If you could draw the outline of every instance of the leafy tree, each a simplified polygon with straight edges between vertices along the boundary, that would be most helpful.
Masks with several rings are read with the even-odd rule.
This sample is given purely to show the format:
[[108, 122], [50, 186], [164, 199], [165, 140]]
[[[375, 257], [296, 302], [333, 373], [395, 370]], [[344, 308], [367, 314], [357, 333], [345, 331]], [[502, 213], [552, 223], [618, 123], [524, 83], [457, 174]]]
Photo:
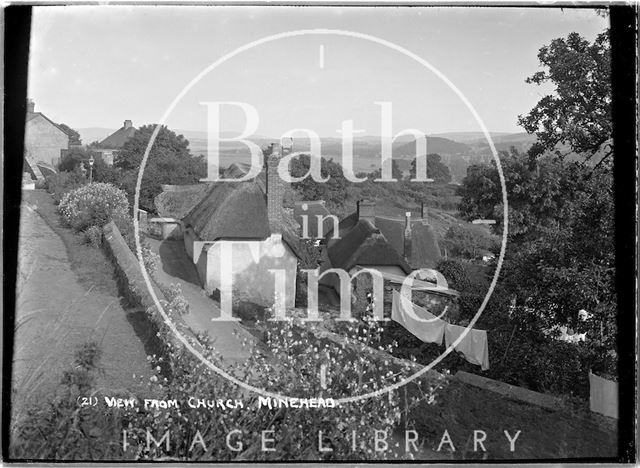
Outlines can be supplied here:
[[[392, 159], [392, 178], [400, 181], [403, 179], [402, 172], [400, 169], [396, 160]], [[369, 178], [368, 179], [372, 181], [381, 177], [382, 173], [381, 168], [371, 172], [365, 175]]]
[[[161, 184], [194, 184], [206, 176], [206, 162], [202, 156], [192, 156], [188, 148], [189, 142], [183, 137], [163, 126], [159, 132], [150, 152], [144, 172], [140, 192], [140, 208], [155, 213], [154, 198], [162, 191]], [[117, 154], [114, 163], [115, 173], [105, 169], [105, 178], [117, 176], [120, 180], [117, 185], [126, 191], [131, 205], [133, 205], [135, 190], [140, 164], [149, 141], [156, 125], [145, 125], [138, 129]]]
[[69, 144], [72, 145], [80, 145], [82, 144], [80, 134], [75, 130], [63, 123], [57, 125], [69, 136]]
[[[540, 50], [539, 58], [544, 69], [527, 80], [533, 84], [552, 83], [557, 87], [555, 93], [542, 98], [529, 114], [518, 119], [527, 131], [537, 135], [538, 141], [526, 155], [514, 150], [502, 153], [501, 160], [509, 203], [509, 231], [508, 244], [498, 288], [511, 306], [509, 314], [496, 314], [490, 302], [485, 315], [500, 317], [505, 325], [492, 331], [493, 348], [510, 355], [511, 366], [500, 364], [493, 369], [503, 380], [519, 382], [532, 388], [570, 390], [572, 385], [565, 376], [584, 387], [588, 368], [615, 375], [615, 363], [608, 353], [615, 352], [617, 299], [614, 286], [615, 276], [613, 223], [612, 172], [608, 163], [611, 153], [611, 100], [608, 35], [605, 31], [591, 44], [573, 32], [565, 39], [557, 39]], [[465, 219], [484, 218], [496, 219], [496, 232], [502, 232], [502, 191], [496, 167], [492, 164], [470, 166], [460, 189], [460, 211]], [[554, 325], [569, 325], [587, 333], [587, 345], [568, 347], [541, 333]], [[593, 319], [584, 324], [577, 324], [577, 313], [582, 308], [593, 314]], [[569, 367], [559, 363], [570, 351], [573, 361]], [[582, 158], [573, 162], [566, 158], [566, 152], [578, 153]], [[544, 356], [529, 366], [526, 356]], [[600, 161], [593, 168], [591, 162], [599, 155]]]
[[[549, 156], [539, 160], [535, 169], [529, 169], [526, 156], [515, 152], [501, 159], [506, 178], [509, 204], [509, 245], [503, 268], [503, 284], [522, 305], [535, 310], [548, 326], [567, 323], [575, 318], [577, 311], [583, 308], [597, 314], [597, 332], [594, 337], [601, 337], [600, 325], [603, 329], [602, 340], [612, 345], [615, 335], [615, 308], [613, 222], [613, 200], [608, 189], [612, 183], [612, 175], [609, 169], [602, 167], [597, 170], [597, 177], [591, 177], [592, 170], [577, 162], [568, 162]], [[502, 230], [502, 211], [501, 192], [496, 167], [486, 166], [473, 168], [463, 182], [460, 212], [468, 219], [491, 216], [497, 221], [496, 228]]]
[[[559, 150], [558, 145], [564, 144], [577, 153], [585, 154], [588, 159], [601, 152], [610, 141], [612, 131], [611, 108], [611, 59], [608, 30], [597, 36], [592, 44], [575, 32], [569, 34], [567, 38], [558, 38], [540, 49], [538, 56], [540, 63], [545, 69], [530, 76], [526, 81], [538, 85], [549, 83], [555, 85], [555, 93], [543, 97], [527, 115], [519, 117], [519, 124], [523, 126], [527, 132], [537, 134], [538, 142], [532, 147], [531, 156], [536, 157], [549, 150]], [[602, 160], [608, 159], [612, 151], [611, 147], [607, 148]]]
[[[446, 164], [443, 163], [440, 155], [435, 153], [427, 154], [427, 177], [434, 180], [437, 183], [447, 183], [451, 182], [452, 178], [449, 168]], [[415, 177], [416, 171], [416, 160], [413, 158], [411, 165], [411, 177]]]
[[485, 230], [481, 227], [477, 226], [460, 224], [453, 224], [447, 231], [444, 238], [444, 243], [451, 254], [456, 257], [461, 257], [472, 260], [477, 259], [482, 256], [483, 252], [488, 251], [496, 250], [498, 242]]
[[[344, 176], [340, 165], [332, 160], [322, 158], [321, 163], [321, 173], [323, 177], [329, 177], [329, 180], [325, 182], [316, 182], [310, 176], [299, 182], [292, 183], [292, 187], [299, 192], [303, 200], [324, 200], [330, 210], [342, 207], [347, 194], [348, 181]], [[298, 157], [291, 160], [289, 168], [290, 174], [294, 177], [301, 177], [308, 172], [310, 165], [310, 155], [303, 154]]]
[[75, 147], [70, 149], [61, 159], [58, 165], [58, 171], [69, 172], [74, 171], [76, 168], [82, 165], [85, 167], [85, 171], [89, 169], [88, 164], [88, 160], [90, 156], [88, 151], [87, 151], [82, 148]]
[[[118, 152], [114, 162], [114, 166], [125, 170], [138, 169], [147, 146], [155, 129], [156, 124], [141, 126], [125, 143], [122, 149]], [[156, 138], [149, 154], [148, 162], [159, 159], [172, 159], [176, 158], [185, 160], [191, 157], [189, 149], [189, 142], [185, 139], [183, 135], [178, 135], [164, 126], [162, 126]]]

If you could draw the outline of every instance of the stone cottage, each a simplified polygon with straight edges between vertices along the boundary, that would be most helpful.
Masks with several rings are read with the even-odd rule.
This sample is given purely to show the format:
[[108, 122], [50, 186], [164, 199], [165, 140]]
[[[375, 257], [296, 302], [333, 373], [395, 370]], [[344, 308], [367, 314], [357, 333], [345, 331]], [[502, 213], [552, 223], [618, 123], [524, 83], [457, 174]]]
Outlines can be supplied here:
[[60, 160], [63, 152], [69, 149], [69, 137], [65, 131], [55, 123], [43, 114], [35, 111], [35, 102], [29, 99], [27, 106], [24, 149], [25, 153], [25, 158], [33, 163], [43, 162], [56, 167]]

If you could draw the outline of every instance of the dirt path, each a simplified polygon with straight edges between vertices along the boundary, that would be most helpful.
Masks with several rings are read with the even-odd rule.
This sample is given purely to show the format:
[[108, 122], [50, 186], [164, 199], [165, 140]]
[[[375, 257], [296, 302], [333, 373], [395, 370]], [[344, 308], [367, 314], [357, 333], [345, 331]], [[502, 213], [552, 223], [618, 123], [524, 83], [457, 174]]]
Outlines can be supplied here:
[[[104, 284], [91, 285], [81, 282], [72, 268], [64, 242], [36, 211], [43, 204], [52, 203], [49, 195], [43, 192], [26, 192], [21, 217], [19, 253], [19, 265], [16, 296], [16, 313], [12, 384], [12, 417], [19, 417], [27, 402], [43, 401], [55, 393], [63, 372], [72, 368], [76, 351], [80, 345], [89, 341], [97, 341], [102, 351], [98, 388], [104, 392], [140, 392], [143, 388], [138, 377], [150, 375], [145, 349], [135, 330], [135, 317], [122, 308], [119, 296], [107, 292], [110, 288]], [[96, 258], [106, 260], [98, 249], [93, 248]], [[110, 276], [104, 281], [115, 281]]]
[[198, 275], [195, 266], [188, 256], [184, 247], [183, 241], [167, 240], [162, 241], [151, 238], [147, 238], [152, 250], [160, 256], [161, 263], [156, 274], [156, 280], [166, 285], [175, 284], [180, 284], [184, 297], [188, 300], [190, 312], [183, 317], [188, 326], [195, 332], [207, 332], [212, 339], [217, 351], [221, 353], [224, 360], [231, 363], [236, 363], [244, 360], [250, 355], [250, 348], [241, 346], [244, 339], [249, 343], [255, 342], [254, 337], [237, 322], [212, 322], [212, 318], [219, 317], [221, 312], [218, 303], [206, 295], [200, 284]]

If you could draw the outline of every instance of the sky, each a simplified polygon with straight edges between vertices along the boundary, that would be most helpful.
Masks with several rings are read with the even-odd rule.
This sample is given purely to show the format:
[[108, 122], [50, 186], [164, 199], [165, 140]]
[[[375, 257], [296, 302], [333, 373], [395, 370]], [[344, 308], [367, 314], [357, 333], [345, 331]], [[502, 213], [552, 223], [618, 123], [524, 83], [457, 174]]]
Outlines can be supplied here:
[[[186, 91], [164, 122], [172, 129], [207, 130], [209, 102], [243, 102], [245, 109], [254, 108], [259, 120], [255, 134], [278, 136], [289, 130], [306, 128], [326, 137], [339, 137], [343, 121], [352, 120], [354, 129], [365, 135], [382, 135], [381, 101], [391, 103], [391, 133], [414, 127], [428, 134], [482, 130], [464, 98], [491, 132], [522, 132], [516, 117], [527, 112], [552, 88], [526, 84], [524, 79], [539, 70], [537, 51], [552, 40], [575, 31], [590, 40], [607, 27], [607, 20], [586, 9], [532, 8], [490, 8], [398, 7], [384, 8], [292, 7], [46, 6], [34, 7], [29, 70], [29, 94], [39, 111], [55, 121], [76, 128], [119, 128], [127, 118], [136, 126], [159, 122], [173, 101], [197, 75], [225, 55], [253, 41], [287, 31], [327, 29], [370, 35], [396, 45], [396, 49], [358, 37], [312, 33], [278, 39], [252, 47], [229, 58]], [[247, 113], [238, 104], [220, 106], [220, 131], [245, 131]], [[428, 62], [430, 68], [399, 51], [400, 47]]]

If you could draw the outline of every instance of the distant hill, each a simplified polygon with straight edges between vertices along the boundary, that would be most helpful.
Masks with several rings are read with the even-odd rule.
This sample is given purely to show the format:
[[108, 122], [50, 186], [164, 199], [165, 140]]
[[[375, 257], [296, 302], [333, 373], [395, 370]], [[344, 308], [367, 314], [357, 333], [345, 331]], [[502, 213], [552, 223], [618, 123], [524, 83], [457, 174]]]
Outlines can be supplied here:
[[[427, 137], [427, 153], [436, 153], [441, 155], [455, 155], [469, 152], [472, 149], [466, 144], [453, 141], [449, 139], [440, 137], [431, 137]], [[394, 154], [398, 154], [400, 156], [411, 156], [415, 155], [415, 140], [398, 146], [394, 145]]]
[[[534, 135], [522, 132], [524, 133], [505, 134], [505, 135], [492, 136], [492, 139], [497, 151], [508, 151], [512, 146], [521, 151], [526, 151], [535, 142], [537, 137]], [[475, 149], [485, 152], [489, 152], [489, 145], [485, 138], [480, 138], [480, 139], [469, 141], [468, 144]]]
[[[430, 136], [436, 137], [440, 137], [448, 139], [457, 142], [463, 143], [467, 143], [477, 141], [485, 138], [483, 132], [447, 132], [445, 133], [433, 134]], [[492, 139], [513, 134], [506, 132], [490, 132]]]

